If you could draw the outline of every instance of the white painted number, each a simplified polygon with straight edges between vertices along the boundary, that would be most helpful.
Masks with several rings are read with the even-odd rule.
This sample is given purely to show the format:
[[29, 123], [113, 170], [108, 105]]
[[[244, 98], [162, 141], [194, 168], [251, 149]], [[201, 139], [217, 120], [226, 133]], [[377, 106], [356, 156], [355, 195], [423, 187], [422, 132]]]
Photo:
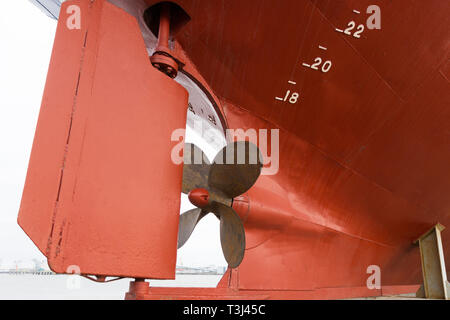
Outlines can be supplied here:
[[331, 69], [332, 63], [331, 61], [325, 61], [325, 62], [322, 66], [322, 72], [326, 73], [327, 72]]
[[[286, 102], [286, 101], [292, 104], [298, 103], [297, 102], [299, 97], [299, 93], [297, 92], [292, 92], [292, 94], [290, 90], [287, 90], [285, 95], [284, 98], [280, 97], [275, 97], [276, 100]], [[288, 83], [292, 85], [296, 85], [296, 82], [291, 80], [289, 80]]]
[[364, 31], [364, 26], [365, 25], [361, 24], [357, 27], [357, 32], [356, 32], [352, 35], [357, 38], [360, 38], [360, 34]]
[[311, 65], [311, 68], [315, 70], [319, 70], [318, 66], [322, 63], [322, 59], [319, 57], [315, 58], [315, 63]]
[[283, 101], [289, 101], [289, 103], [294, 104], [298, 101], [299, 94], [297, 92], [293, 92], [292, 95], [290, 90], [287, 90], [284, 98]]
[[283, 100], [284, 101], [286, 101], [288, 98], [290, 94], [290, 90], [287, 90], [286, 94]]
[[[326, 61], [322, 64], [322, 62], [322, 58], [318, 57], [314, 59], [314, 63], [311, 65], [305, 64], [304, 62], [303, 66], [310, 67], [310, 68], [315, 70], [319, 70], [319, 68], [323, 73], [327, 73], [330, 70], [332, 66], [332, 62], [328, 60]], [[320, 67], [321, 63], [322, 65], [321, 68]]]
[[356, 25], [354, 21], [352, 21], [348, 23], [348, 28], [344, 30], [344, 33], [348, 35], [351, 35], [351, 30], [353, 30], [355, 26]]
[[299, 97], [299, 93], [295, 92], [292, 93], [292, 95], [290, 90], [287, 90], [284, 98], [279, 97], [275, 97], [276, 100], [281, 101], [287, 101], [292, 104], [298, 103], [297, 102]]
[[356, 38], [360, 38], [361, 33], [364, 31], [364, 25], [362, 24], [358, 25], [356, 29], [357, 31], [352, 34], [352, 30], [355, 28], [356, 24], [354, 21], [350, 21], [347, 26], [349, 26], [343, 31], [340, 29], [336, 29], [336, 31], [341, 32], [342, 32], [345, 34], [352, 36]]
[[289, 99], [289, 101], [292, 105], [293, 104], [297, 103], [299, 95], [297, 92], [294, 92]]

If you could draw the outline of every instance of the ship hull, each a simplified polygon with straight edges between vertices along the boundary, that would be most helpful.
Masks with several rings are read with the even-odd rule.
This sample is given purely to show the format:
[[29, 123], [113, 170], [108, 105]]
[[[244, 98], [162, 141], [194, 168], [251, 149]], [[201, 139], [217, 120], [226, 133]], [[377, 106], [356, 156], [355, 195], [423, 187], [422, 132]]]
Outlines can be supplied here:
[[[421, 1], [342, 0], [242, 1], [238, 0], [208, 1], [176, 0], [177, 4], [189, 15], [190, 21], [181, 27], [171, 45], [172, 54], [184, 63], [179, 73], [194, 81], [211, 102], [210, 112], [218, 116], [221, 129], [240, 129], [243, 134], [240, 138], [251, 140], [261, 146], [261, 136], [254, 139], [248, 133], [265, 131], [270, 139], [267, 156], [276, 170], [266, 172], [247, 193], [232, 202], [244, 224], [246, 237], [245, 257], [239, 268], [228, 271], [216, 289], [145, 288], [145, 281], [131, 286], [127, 298], [247, 298], [264, 299], [343, 298], [414, 292], [423, 281], [419, 247], [412, 243], [436, 224], [450, 226], [450, 170], [450, 92], [449, 88], [450, 66], [449, 30], [450, 3], [439, 0]], [[94, 7], [103, 5], [114, 13], [117, 20], [138, 18], [130, 32], [142, 32], [144, 44], [139, 37], [139, 47], [153, 53], [158, 40], [141, 18], [145, 9], [159, 1], [111, 1], [95, 1]], [[450, 266], [450, 237], [443, 231], [442, 242], [444, 257]], [[370, 28], [376, 19], [374, 5], [380, 9], [380, 26]], [[127, 63], [137, 70], [147, 63], [130, 59]], [[165, 235], [175, 244], [176, 229]], [[154, 210], [155, 219], [165, 210], [163, 202], [159, 210]], [[83, 250], [77, 242], [72, 251]], [[151, 255], [146, 251], [141, 256], [146, 259]], [[381, 282], [372, 282], [374, 274]], [[139, 247], [140, 237], [133, 245]], [[111, 50], [106, 56], [115, 56]]]

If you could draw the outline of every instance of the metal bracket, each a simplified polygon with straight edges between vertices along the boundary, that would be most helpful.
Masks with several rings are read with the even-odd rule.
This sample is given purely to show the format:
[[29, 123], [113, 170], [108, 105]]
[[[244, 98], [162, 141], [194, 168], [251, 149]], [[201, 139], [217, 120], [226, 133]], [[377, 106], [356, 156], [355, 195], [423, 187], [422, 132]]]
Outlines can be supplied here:
[[447, 279], [441, 236], [441, 231], [446, 228], [442, 225], [438, 223], [436, 225], [414, 242], [414, 244], [419, 243], [423, 276], [424, 283], [416, 294], [417, 296], [435, 299], [450, 299], [450, 286]]

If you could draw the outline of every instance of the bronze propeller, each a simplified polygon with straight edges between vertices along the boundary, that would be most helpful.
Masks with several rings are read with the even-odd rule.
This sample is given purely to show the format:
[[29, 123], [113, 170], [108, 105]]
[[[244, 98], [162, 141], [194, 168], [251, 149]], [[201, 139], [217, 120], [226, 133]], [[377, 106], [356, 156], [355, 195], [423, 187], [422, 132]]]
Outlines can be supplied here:
[[189, 238], [198, 222], [206, 215], [211, 212], [220, 220], [220, 237], [223, 254], [229, 266], [234, 269], [240, 264], [244, 256], [245, 246], [245, 234], [242, 222], [238, 215], [232, 208], [232, 198], [239, 196], [251, 188], [260, 175], [262, 167], [262, 156], [258, 148], [253, 144], [247, 141], [231, 142], [217, 154], [211, 165], [202, 151], [195, 145], [186, 143], [184, 150], [183, 184], [182, 191], [189, 195], [190, 200], [197, 208], [184, 212], [180, 217], [178, 240], [178, 248], [182, 247]]

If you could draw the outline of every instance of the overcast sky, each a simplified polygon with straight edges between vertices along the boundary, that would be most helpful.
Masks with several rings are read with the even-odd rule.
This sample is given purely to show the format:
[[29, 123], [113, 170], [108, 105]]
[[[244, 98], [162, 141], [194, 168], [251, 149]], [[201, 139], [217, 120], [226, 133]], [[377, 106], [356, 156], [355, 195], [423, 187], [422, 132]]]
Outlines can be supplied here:
[[[14, 260], [30, 260], [34, 258], [45, 259], [17, 224], [17, 216], [36, 124], [42, 97], [57, 22], [49, 18], [27, 0], [0, 1], [0, 4], [0, 158], [0, 261], [0, 268], [10, 266]], [[205, 266], [212, 264], [219, 265], [226, 265], [220, 247], [219, 222], [211, 213], [201, 221], [185, 246], [178, 251], [178, 263], [182, 262], [184, 265]], [[183, 194], [182, 201], [182, 212], [193, 207]], [[204, 149], [208, 148], [190, 133], [188, 139], [194, 142]]]

